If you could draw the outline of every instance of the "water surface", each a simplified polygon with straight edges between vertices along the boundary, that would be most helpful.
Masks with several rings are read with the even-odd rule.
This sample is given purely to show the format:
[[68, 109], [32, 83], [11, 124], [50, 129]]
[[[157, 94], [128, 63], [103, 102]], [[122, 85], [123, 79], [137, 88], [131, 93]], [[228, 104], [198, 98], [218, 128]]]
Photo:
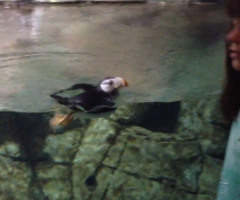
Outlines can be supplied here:
[[224, 35], [226, 31], [227, 18], [223, 9], [218, 6], [185, 6], [173, 5], [165, 6], [155, 3], [145, 4], [120, 4], [68, 5], [62, 6], [52, 5], [44, 6], [38, 5], [21, 8], [0, 8], [0, 109], [25, 112], [41, 112], [51, 110], [54, 105], [53, 101], [49, 98], [49, 94], [57, 90], [68, 87], [75, 83], [85, 82], [90, 83], [97, 83], [106, 76], [122, 76], [129, 81], [130, 87], [123, 90], [120, 99], [120, 103], [133, 102], [169, 102], [191, 97], [201, 97], [205, 94], [217, 93], [221, 91], [224, 57]]

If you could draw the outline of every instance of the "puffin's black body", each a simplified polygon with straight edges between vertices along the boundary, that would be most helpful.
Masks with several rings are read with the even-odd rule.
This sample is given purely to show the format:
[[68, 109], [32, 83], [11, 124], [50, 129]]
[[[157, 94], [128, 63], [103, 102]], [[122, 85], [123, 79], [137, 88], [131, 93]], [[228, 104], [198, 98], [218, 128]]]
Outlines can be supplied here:
[[[118, 94], [118, 90], [116, 89], [110, 92], [105, 92], [101, 90], [100, 85], [100, 84], [96, 86], [89, 84], [77, 84], [67, 89], [61, 90], [57, 92], [50, 95], [53, 98], [59, 103], [64, 105], [75, 111], [81, 111], [91, 113], [101, 113], [109, 111], [116, 109], [116, 108], [115, 104], [113, 100], [117, 98]], [[84, 90], [83, 91], [83, 92], [75, 96], [71, 97], [63, 97], [57, 94], [70, 90], [77, 90], [81, 89]]]

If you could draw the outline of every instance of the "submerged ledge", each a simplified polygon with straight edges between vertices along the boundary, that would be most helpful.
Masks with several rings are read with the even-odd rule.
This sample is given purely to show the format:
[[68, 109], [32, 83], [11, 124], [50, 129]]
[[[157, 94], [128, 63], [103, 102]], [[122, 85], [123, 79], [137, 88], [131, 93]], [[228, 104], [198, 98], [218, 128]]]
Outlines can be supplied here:
[[[107, 118], [99, 118], [88, 121], [80, 121], [81, 117], [77, 116], [74, 127], [68, 127], [60, 132], [53, 132], [47, 124], [53, 113], [27, 113], [5, 112], [0, 113], [0, 181], [1, 185], [0, 192], [2, 198], [25, 199], [41, 199], [62, 200], [95, 199], [116, 200], [123, 199], [127, 196], [133, 200], [141, 198], [148, 200], [158, 197], [175, 199], [181, 197], [185, 200], [196, 200], [202, 197], [210, 199], [215, 199], [218, 184], [223, 160], [228, 133], [228, 125], [223, 122], [219, 114], [217, 98], [210, 97], [202, 100], [162, 103], [131, 104], [120, 107]], [[158, 120], [160, 124], [164, 119], [166, 125], [168, 120], [174, 122], [169, 126], [175, 126], [172, 132], [164, 131], [160, 127], [152, 129], [151, 121]], [[154, 110], [158, 112], [153, 115]], [[169, 106], [170, 109], [163, 109]], [[11, 188], [8, 187], [11, 181]]]

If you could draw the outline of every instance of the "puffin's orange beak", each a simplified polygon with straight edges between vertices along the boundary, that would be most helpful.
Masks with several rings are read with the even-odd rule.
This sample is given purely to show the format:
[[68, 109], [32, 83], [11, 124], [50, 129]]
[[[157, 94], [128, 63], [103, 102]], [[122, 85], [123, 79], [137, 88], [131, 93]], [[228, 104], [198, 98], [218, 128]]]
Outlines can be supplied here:
[[120, 77], [114, 77], [116, 78], [116, 82], [114, 86], [115, 89], [119, 89], [125, 87], [127, 87], [129, 84], [128, 83], [124, 78]]

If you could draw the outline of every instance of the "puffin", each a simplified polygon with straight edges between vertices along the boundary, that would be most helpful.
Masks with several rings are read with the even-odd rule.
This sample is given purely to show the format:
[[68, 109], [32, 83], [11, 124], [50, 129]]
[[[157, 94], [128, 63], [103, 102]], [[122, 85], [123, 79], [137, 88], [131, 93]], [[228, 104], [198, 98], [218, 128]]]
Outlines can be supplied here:
[[[50, 126], [53, 128], [59, 126], [65, 126], [71, 122], [73, 116], [76, 112], [95, 113], [102, 113], [114, 110], [116, 109], [116, 105], [114, 101], [119, 95], [119, 89], [126, 87], [130, 84], [122, 77], [107, 77], [98, 83], [100, 84], [95, 85], [83, 83], [73, 85], [69, 88], [60, 90], [54, 93], [50, 94], [50, 95], [56, 102], [69, 108], [72, 111], [68, 114], [56, 114], [50, 121]], [[79, 94], [69, 97], [64, 97], [59, 94], [71, 90], [79, 90]]]

